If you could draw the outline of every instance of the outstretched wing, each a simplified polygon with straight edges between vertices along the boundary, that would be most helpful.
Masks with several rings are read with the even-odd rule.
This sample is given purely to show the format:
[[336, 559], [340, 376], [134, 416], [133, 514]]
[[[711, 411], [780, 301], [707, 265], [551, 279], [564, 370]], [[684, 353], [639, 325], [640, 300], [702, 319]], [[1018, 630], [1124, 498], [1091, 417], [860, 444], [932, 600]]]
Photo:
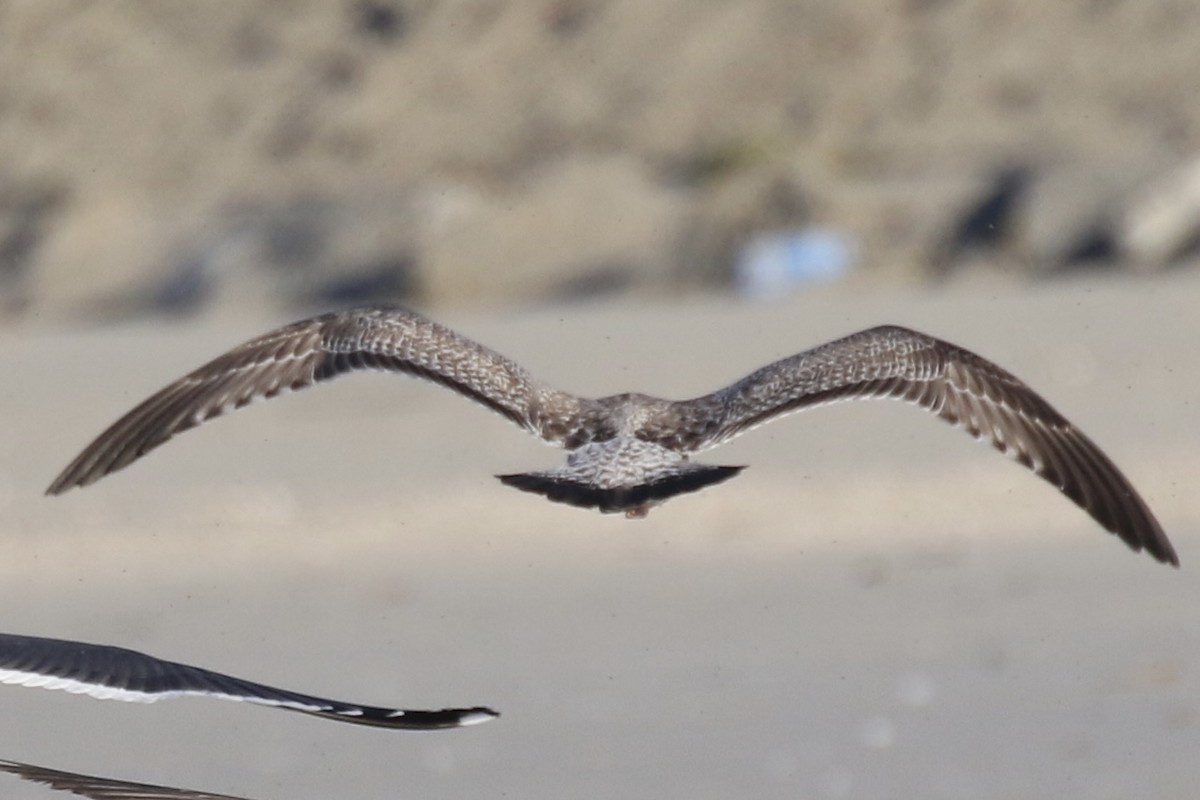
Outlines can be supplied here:
[[374, 707], [306, 695], [183, 664], [162, 660], [139, 652], [111, 646], [0, 633], [0, 683], [62, 690], [103, 699], [150, 703], [162, 699], [192, 695], [252, 703], [297, 711], [329, 719], [388, 728], [419, 730], [457, 727], [481, 723], [499, 716], [488, 708], [414, 710]]
[[1179, 564], [1173, 548], [1146, 504], [1109, 458], [1079, 430], [1022, 381], [986, 359], [942, 340], [900, 327], [882, 326], [857, 333], [764, 367], [736, 383], [707, 396], [678, 403], [675, 411], [685, 424], [679, 439], [684, 450], [693, 451], [713, 446], [782, 415], [821, 404], [854, 399], [893, 398], [912, 402], [963, 428], [975, 438], [986, 438], [999, 450], [1044, 478], [1135, 550], [1144, 549], [1160, 561]]
[[248, 800], [240, 797], [151, 784], [131, 782], [57, 770], [19, 762], [0, 760], [0, 771], [7, 772], [26, 780], [93, 800]]
[[550, 443], [559, 443], [572, 423], [579, 401], [536, 380], [514, 362], [407, 309], [370, 307], [326, 314], [289, 325], [242, 344], [158, 391], [108, 428], [67, 466], [46, 491], [55, 495], [75, 486], [84, 486], [131, 463], [175, 435], [256, 400], [307, 387], [351, 371], [382, 370], [405, 373], [434, 381], [482, 404]]

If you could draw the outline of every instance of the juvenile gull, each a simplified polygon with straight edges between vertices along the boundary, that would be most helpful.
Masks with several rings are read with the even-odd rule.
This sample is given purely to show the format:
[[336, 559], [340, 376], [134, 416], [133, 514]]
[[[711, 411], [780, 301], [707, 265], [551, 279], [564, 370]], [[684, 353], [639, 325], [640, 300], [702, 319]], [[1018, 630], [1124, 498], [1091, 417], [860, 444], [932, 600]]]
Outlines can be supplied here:
[[54, 689], [105, 699], [150, 703], [161, 699], [192, 695], [247, 702], [301, 712], [327, 719], [394, 729], [423, 730], [459, 727], [489, 721], [499, 715], [488, 708], [413, 710], [375, 707], [310, 696], [183, 664], [163, 660], [138, 652], [118, 647], [31, 636], [0, 634], [0, 683]]
[[1176, 554], [1148, 507], [1108, 457], [1080, 431], [1019, 379], [979, 355], [922, 333], [890, 325], [865, 330], [770, 364], [711, 394], [679, 402], [630, 392], [590, 400], [557, 390], [503, 356], [413, 312], [399, 308], [367, 307], [321, 315], [289, 325], [240, 345], [157, 392], [104, 431], [50, 484], [48, 495], [89, 484], [125, 466], [179, 433], [256, 400], [303, 388], [354, 370], [395, 371], [431, 380], [487, 406], [545, 442], [567, 449], [567, 464], [554, 470], [497, 476], [505, 484], [568, 504], [640, 517], [666, 499], [732, 478], [744, 467], [709, 465], [690, 461], [691, 454], [719, 445], [750, 429], [791, 412], [842, 400], [892, 398], [914, 403], [998, 449], [1049, 482], [1135, 551], [1143, 548], [1158, 560], [1178, 565]]

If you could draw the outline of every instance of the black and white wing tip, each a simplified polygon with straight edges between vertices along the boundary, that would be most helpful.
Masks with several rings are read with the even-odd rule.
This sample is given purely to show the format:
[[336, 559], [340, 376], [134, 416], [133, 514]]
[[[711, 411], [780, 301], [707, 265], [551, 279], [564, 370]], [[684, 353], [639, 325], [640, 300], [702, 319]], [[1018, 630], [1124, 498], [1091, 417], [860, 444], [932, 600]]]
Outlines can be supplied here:
[[198, 791], [187, 789], [112, 779], [53, 769], [16, 761], [0, 760], [0, 771], [6, 772], [28, 781], [45, 785], [51, 788], [95, 800], [248, 800], [248, 798]]
[[396, 729], [423, 730], [452, 728], [481, 724], [500, 715], [487, 707], [416, 710], [368, 706], [292, 692], [188, 665], [163, 660], [139, 652], [111, 646], [0, 633], [0, 683], [59, 690], [104, 699], [149, 703], [180, 696], [200, 696], [265, 705], [351, 723]]

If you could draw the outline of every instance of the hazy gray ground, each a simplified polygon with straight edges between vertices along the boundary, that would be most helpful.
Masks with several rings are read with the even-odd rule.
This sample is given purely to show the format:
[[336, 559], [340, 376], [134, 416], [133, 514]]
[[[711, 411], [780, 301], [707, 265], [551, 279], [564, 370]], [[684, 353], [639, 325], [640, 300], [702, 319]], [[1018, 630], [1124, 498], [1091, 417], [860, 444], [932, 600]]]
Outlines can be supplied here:
[[[0, 429], [0, 506], [4, 521], [0, 629], [117, 644], [283, 686], [368, 703], [429, 707], [488, 703], [504, 717], [477, 729], [429, 733], [382, 732], [216, 701], [180, 700], [142, 707], [19, 688], [0, 688], [0, 757], [85, 772], [279, 800], [329, 798], [1192, 798], [1200, 771], [1200, 560], [1195, 339], [1200, 277], [1179, 274], [1153, 283], [1112, 282], [901, 295], [831, 291], [758, 307], [716, 299], [679, 306], [583, 306], [500, 316], [438, 314], [565, 388], [598, 395], [631, 388], [677, 397], [705, 392], [775, 358], [879, 321], [903, 322], [983, 352], [1028, 380], [1112, 454], [1159, 515], [1184, 561], [1179, 572], [1132, 554], [1046, 485], [959, 433], [897, 403], [822, 409], [755, 431], [709, 459], [753, 466], [737, 480], [670, 503], [640, 523], [585, 513], [506, 489], [490, 476], [553, 464], [560, 456], [455, 396], [415, 382], [370, 375], [252, 408], [194, 432], [101, 484], [51, 500], [40, 491], [79, 448], [138, 399], [215, 353], [282, 320], [252, 317], [226, 329], [135, 327], [89, 334], [25, 333], [0, 339], [4, 428]], [[0, 775], [4, 798], [53, 796]]]

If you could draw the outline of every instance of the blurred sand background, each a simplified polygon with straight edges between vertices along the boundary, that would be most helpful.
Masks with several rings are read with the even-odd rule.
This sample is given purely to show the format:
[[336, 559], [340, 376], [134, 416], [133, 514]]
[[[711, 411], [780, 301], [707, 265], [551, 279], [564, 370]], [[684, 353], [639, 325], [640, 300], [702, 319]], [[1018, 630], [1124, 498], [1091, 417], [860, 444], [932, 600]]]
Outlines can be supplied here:
[[[5, 326], [0, 329], [0, 510], [7, 521], [0, 578], [3, 630], [116, 644], [287, 688], [383, 706], [492, 705], [502, 718], [462, 732], [390, 733], [214, 701], [179, 700], [143, 707], [18, 688], [0, 689], [0, 756], [63, 769], [259, 798], [1193, 798], [1200, 773], [1200, 585], [1194, 576], [1200, 503], [1190, 483], [1200, 466], [1195, 348], [1200, 281], [1187, 245], [1131, 250], [1120, 222], [1148, 185], [1191, 161], [1200, 143], [1200, 29], [1194, 4], [1168, 2], [578, 3], [0, 3], [0, 150], [4, 155]], [[1027, 380], [1111, 454], [1161, 518], [1184, 563], [1178, 572], [1131, 553], [1048, 486], [955, 431], [899, 403], [826, 408], [758, 430], [711, 454], [717, 462], [752, 466], [735, 481], [669, 503], [638, 523], [557, 506], [503, 487], [491, 475], [550, 466], [561, 457], [483, 411], [428, 384], [366, 375], [248, 409], [194, 432], [100, 484], [53, 500], [40, 494], [58, 470], [105, 425], [162, 384], [243, 339], [333, 301], [330, 281], [378, 279], [385, 297], [411, 303], [566, 389], [595, 396], [630, 389], [679, 398], [705, 392], [773, 359], [874, 323], [906, 323], [983, 353]], [[852, 238], [858, 258], [843, 280], [752, 303], [734, 292], [730, 263], [748, 236], [815, 225]], [[934, 263], [999, 166], [1018, 164], [1037, 176], [1003, 238]], [[1103, 224], [1113, 247], [1084, 260], [1064, 256]], [[4, 798], [55, 796], [2, 776]]]

